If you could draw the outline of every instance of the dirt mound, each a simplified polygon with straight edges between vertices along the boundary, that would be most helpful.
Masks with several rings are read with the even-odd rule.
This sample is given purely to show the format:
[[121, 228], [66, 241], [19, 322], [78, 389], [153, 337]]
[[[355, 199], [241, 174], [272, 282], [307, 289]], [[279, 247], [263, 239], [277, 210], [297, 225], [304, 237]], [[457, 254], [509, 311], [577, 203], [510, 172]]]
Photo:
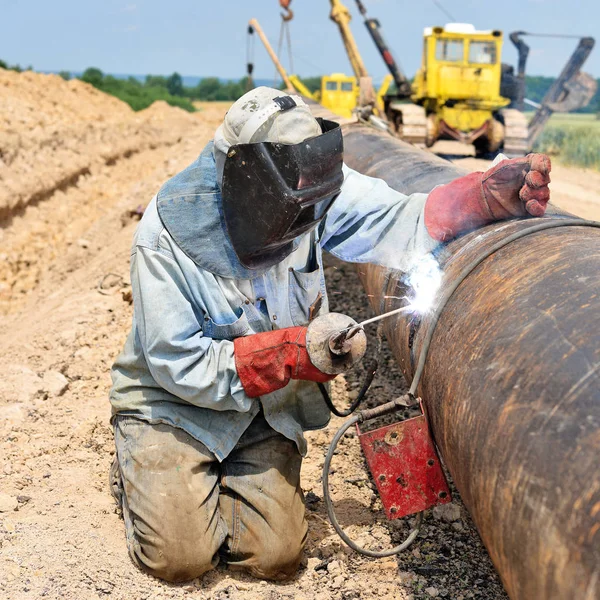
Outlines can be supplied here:
[[111, 163], [145, 149], [177, 142], [190, 124], [197, 122], [193, 115], [160, 102], [137, 114], [125, 103], [78, 80], [64, 81], [61, 77], [30, 72], [20, 73], [0, 69], [0, 221], [5, 221], [29, 204], [34, 204], [54, 193], [71, 185], [81, 176], [89, 173], [94, 165]]

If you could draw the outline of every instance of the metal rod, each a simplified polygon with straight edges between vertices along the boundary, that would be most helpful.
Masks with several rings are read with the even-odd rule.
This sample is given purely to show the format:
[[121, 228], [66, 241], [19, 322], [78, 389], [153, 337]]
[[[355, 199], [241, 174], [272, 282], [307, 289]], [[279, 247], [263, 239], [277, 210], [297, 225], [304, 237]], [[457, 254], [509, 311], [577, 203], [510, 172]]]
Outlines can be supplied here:
[[413, 309], [409, 306], [405, 306], [400, 308], [392, 310], [384, 314], [373, 317], [355, 325], [352, 325], [339, 330], [330, 336], [329, 346], [332, 352], [337, 353], [343, 348], [344, 342], [352, 338], [368, 324], [373, 323], [402, 312], [406, 312]]
[[361, 328], [368, 324], [370, 324], [381, 320], [400, 313], [403, 312], [408, 312], [414, 309], [410, 306], [403, 306], [403, 307], [392, 310], [380, 315], [371, 318], [361, 322], [356, 326]]

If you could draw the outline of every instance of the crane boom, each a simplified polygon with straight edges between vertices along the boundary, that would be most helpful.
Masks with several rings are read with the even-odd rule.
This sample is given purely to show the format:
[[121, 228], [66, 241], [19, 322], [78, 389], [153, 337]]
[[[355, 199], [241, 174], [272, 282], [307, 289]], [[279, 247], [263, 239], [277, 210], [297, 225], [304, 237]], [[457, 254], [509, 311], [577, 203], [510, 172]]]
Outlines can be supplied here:
[[388, 69], [394, 80], [397, 90], [397, 96], [403, 98], [409, 98], [412, 91], [410, 82], [401, 70], [390, 51], [386, 43], [380, 30], [381, 26], [378, 20], [367, 16], [366, 9], [360, 0], [356, 0], [357, 7], [364, 19], [365, 25], [371, 37], [382, 57]]
[[360, 81], [361, 78], [370, 77], [361, 56], [349, 25], [352, 17], [347, 7], [339, 0], [330, 0], [331, 8], [330, 18], [335, 22], [339, 29], [345, 49], [349, 59], [356, 78]]

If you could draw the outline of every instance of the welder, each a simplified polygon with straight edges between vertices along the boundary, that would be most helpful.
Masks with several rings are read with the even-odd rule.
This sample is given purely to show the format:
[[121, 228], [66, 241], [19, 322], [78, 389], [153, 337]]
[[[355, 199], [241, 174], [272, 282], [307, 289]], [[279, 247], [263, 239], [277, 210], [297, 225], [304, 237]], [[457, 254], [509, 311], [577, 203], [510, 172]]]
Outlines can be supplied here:
[[303, 431], [326, 427], [330, 414], [317, 385], [334, 377], [314, 367], [306, 350], [307, 324], [328, 311], [322, 251], [352, 263], [373, 262], [400, 269], [461, 233], [495, 220], [544, 214], [549, 196], [549, 159], [542, 155], [502, 161], [485, 173], [474, 173], [425, 194], [401, 195], [381, 181], [358, 173], [344, 165], [342, 131], [336, 123], [314, 118], [301, 98], [262, 86], [247, 93], [232, 106], [212, 140], [190, 166], [165, 183], [148, 206], [135, 235], [130, 260], [134, 310], [132, 330], [112, 369], [113, 387], [110, 394], [117, 454], [111, 473], [111, 488], [123, 512], [128, 550], [134, 563], [150, 574], [169, 581], [191, 580], [214, 568], [220, 560], [262, 579], [287, 579], [295, 574], [308, 533], [299, 470], [307, 448]]

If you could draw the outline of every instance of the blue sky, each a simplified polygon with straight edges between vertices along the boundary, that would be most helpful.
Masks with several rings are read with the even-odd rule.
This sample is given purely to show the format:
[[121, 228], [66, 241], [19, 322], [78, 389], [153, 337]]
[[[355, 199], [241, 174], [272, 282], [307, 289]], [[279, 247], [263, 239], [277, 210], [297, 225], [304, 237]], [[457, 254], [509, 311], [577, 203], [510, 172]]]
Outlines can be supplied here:
[[[82, 70], [89, 66], [97, 66], [106, 72], [143, 74], [152, 73], [168, 74], [176, 70], [182, 74], [238, 78], [244, 75], [246, 59], [246, 23], [252, 17], [258, 18], [273, 44], [277, 44], [280, 22], [278, 0], [43, 0], [0, 0], [0, 58], [10, 63], [31, 64], [38, 70]], [[600, 37], [600, 2], [596, 0], [507, 0], [501, 2], [486, 0], [437, 0], [459, 21], [472, 23], [479, 29], [498, 28], [507, 33], [517, 29], [543, 33], [585, 34]], [[292, 0], [295, 17], [291, 24], [295, 71], [302, 76], [340, 71], [351, 73], [336, 26], [329, 20], [329, 2], [325, 0]], [[444, 24], [451, 20], [430, 0], [363, 0], [371, 16], [379, 18], [389, 45], [406, 72], [412, 76], [419, 65], [423, 30], [425, 26]], [[534, 75], [556, 75], [574, 48], [575, 40], [532, 39], [528, 73]], [[352, 27], [368, 68], [375, 79], [380, 79], [386, 71], [366, 31], [353, 0], [344, 0], [354, 16]], [[254, 61], [256, 78], [273, 77], [273, 67], [257, 39]], [[596, 77], [600, 76], [600, 38], [598, 44], [584, 68]], [[515, 63], [516, 53], [508, 41], [502, 58], [506, 62]]]

